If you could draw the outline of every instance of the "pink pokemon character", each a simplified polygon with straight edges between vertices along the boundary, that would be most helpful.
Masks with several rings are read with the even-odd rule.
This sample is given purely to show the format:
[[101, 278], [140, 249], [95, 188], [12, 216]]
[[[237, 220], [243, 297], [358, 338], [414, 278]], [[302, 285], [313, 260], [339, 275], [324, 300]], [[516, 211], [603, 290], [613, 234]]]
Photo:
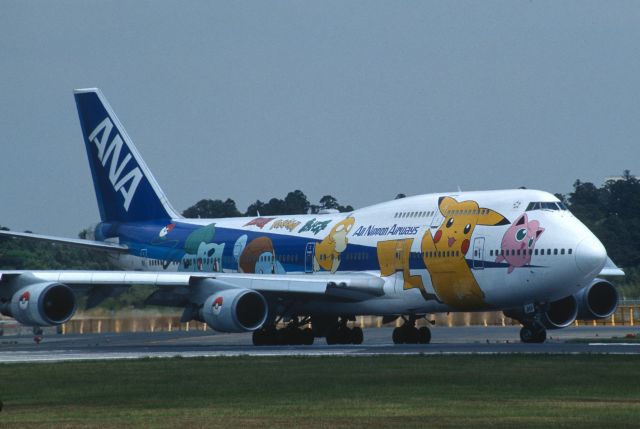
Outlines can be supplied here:
[[510, 273], [517, 267], [521, 267], [527, 264], [531, 261], [531, 255], [536, 242], [545, 229], [540, 227], [537, 219], [529, 222], [527, 214], [523, 213], [509, 228], [503, 237], [501, 244], [501, 254], [497, 256], [496, 262], [507, 261], [509, 264], [508, 273]]

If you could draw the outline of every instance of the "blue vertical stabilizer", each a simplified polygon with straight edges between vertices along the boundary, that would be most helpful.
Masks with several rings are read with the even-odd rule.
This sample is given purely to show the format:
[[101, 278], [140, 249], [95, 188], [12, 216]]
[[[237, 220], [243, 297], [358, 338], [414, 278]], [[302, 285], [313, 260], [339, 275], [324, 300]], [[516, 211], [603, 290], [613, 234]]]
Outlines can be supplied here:
[[74, 93], [98, 203], [102, 222], [134, 222], [176, 218], [180, 217], [171, 206], [166, 197], [127, 134], [125, 130], [99, 89], [76, 89]]

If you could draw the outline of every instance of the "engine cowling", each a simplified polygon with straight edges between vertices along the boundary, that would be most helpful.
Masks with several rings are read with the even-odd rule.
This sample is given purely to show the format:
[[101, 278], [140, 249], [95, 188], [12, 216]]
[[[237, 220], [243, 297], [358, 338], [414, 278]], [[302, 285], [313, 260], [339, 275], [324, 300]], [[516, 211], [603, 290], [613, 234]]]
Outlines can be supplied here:
[[22, 288], [13, 294], [9, 304], [6, 309], [9, 316], [14, 318], [20, 323], [29, 326], [53, 326], [62, 324], [71, 319], [77, 308], [77, 304], [75, 295], [71, 289], [66, 285], [54, 282], [44, 282], [30, 285]]
[[576, 296], [572, 295], [556, 301], [551, 302], [544, 314], [542, 320], [546, 327], [550, 329], [559, 329], [564, 328], [572, 324], [576, 319], [578, 315], [578, 304]]
[[578, 314], [577, 318], [580, 320], [593, 320], [602, 319], [611, 316], [616, 310], [618, 303], [618, 293], [614, 286], [609, 282], [602, 279], [596, 278], [590, 285], [584, 288], [575, 295], [578, 303]]
[[[572, 295], [549, 303], [545, 311], [541, 315], [540, 321], [549, 329], [560, 329], [568, 326], [575, 321], [578, 314], [578, 303], [576, 297]], [[505, 316], [515, 319], [523, 323], [528, 320], [532, 320], [536, 316], [532, 313], [526, 313], [523, 307], [509, 309], [504, 311]]]
[[268, 315], [268, 305], [264, 297], [259, 293], [253, 290], [247, 289], [226, 289], [211, 295], [205, 302], [201, 311], [202, 318], [212, 329], [222, 332], [244, 332], [258, 330], [265, 322]]

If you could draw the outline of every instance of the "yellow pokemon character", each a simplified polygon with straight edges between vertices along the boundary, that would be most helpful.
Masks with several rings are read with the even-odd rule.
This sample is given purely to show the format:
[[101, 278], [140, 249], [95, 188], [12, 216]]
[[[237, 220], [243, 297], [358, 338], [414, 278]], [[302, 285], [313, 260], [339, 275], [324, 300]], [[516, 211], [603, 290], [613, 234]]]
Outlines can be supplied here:
[[335, 273], [340, 265], [340, 254], [346, 249], [348, 242], [347, 236], [355, 224], [355, 220], [352, 216], [347, 218], [336, 224], [322, 241], [315, 246], [315, 258], [313, 259], [314, 271], [316, 272], [322, 269]]
[[441, 301], [455, 308], [472, 310], [485, 306], [484, 295], [475, 279], [466, 261], [465, 256], [469, 249], [472, 235], [476, 225], [498, 226], [510, 223], [504, 216], [490, 209], [482, 208], [474, 201], [465, 201], [459, 202], [450, 197], [440, 197], [439, 202], [439, 211], [446, 218], [433, 237], [430, 230], [425, 233], [421, 242], [422, 257], [425, 265], [430, 275], [433, 287]]

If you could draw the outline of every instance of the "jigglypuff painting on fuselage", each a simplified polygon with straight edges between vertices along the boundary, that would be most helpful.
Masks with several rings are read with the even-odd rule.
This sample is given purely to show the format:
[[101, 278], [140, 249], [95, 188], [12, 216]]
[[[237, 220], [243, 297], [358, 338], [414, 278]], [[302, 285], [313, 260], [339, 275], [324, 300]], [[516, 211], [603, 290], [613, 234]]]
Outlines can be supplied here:
[[438, 207], [439, 211], [445, 218], [433, 237], [431, 231], [427, 231], [423, 237], [421, 246], [423, 261], [430, 275], [433, 286], [439, 300], [455, 308], [468, 309], [476, 309], [485, 306], [484, 295], [472, 273], [465, 258], [470, 246], [470, 240], [476, 225], [485, 225], [492, 226], [505, 225], [510, 222], [502, 215], [490, 209], [482, 208], [474, 201], [465, 201], [459, 202], [450, 197], [440, 197]]
[[536, 220], [529, 221], [527, 214], [523, 213], [509, 228], [505, 233], [502, 240], [500, 253], [496, 258], [496, 262], [500, 262], [505, 261], [509, 263], [508, 274], [512, 273], [515, 268], [525, 266], [530, 263], [535, 245], [541, 234], [545, 231]]

